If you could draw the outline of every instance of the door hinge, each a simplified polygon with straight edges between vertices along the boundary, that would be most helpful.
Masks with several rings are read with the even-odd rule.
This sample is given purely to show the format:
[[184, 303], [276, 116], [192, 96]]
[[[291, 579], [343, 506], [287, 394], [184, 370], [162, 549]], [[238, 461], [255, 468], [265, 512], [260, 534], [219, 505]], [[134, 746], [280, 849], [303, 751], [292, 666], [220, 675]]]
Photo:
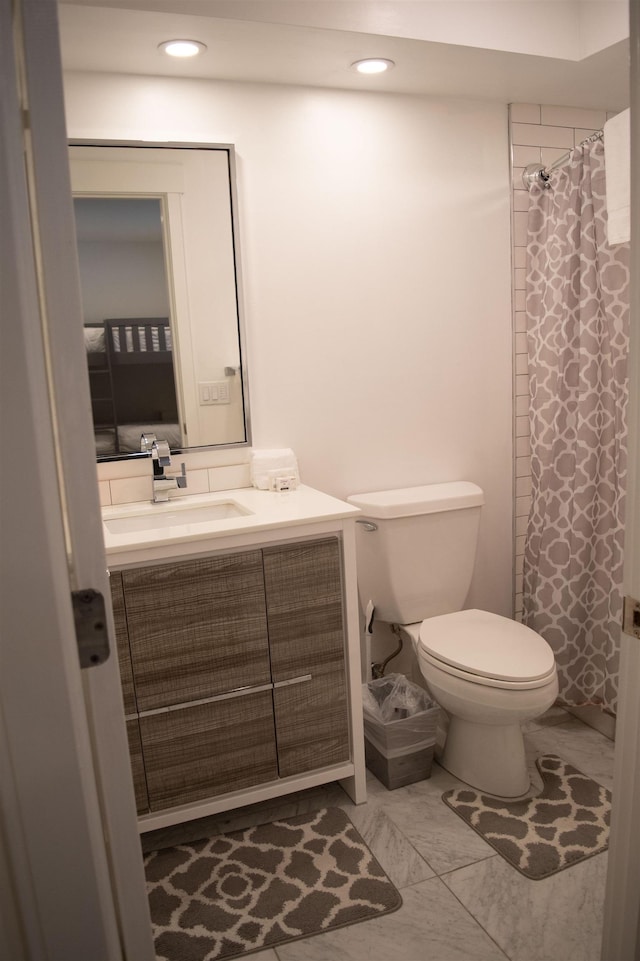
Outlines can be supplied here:
[[623, 599], [623, 622], [622, 626], [625, 633], [640, 639], [640, 601], [628, 595]]
[[73, 591], [71, 595], [74, 614], [75, 627], [81, 668], [93, 667], [102, 664], [108, 659], [110, 652], [110, 646], [106, 622], [105, 605], [103, 595], [94, 589], [89, 588], [83, 590]]

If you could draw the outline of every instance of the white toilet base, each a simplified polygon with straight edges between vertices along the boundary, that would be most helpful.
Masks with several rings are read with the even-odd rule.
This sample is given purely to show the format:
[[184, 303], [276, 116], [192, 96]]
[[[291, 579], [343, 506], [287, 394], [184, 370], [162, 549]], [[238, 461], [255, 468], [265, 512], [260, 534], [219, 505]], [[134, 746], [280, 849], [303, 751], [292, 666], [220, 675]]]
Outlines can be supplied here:
[[471, 722], [451, 715], [445, 746], [439, 763], [452, 774], [479, 791], [505, 798], [522, 797], [529, 789], [530, 783], [525, 754], [523, 735], [519, 724], [500, 725]]

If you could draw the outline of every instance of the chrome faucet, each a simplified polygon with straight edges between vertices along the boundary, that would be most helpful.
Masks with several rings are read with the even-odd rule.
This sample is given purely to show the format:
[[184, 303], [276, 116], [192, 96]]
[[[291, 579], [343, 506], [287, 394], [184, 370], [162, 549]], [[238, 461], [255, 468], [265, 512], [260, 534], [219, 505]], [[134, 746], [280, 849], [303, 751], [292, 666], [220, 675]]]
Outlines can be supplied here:
[[151, 454], [151, 450], [153, 445], [156, 441], [156, 435], [152, 433], [142, 433], [140, 441], [140, 449], [142, 453]]
[[170, 449], [166, 441], [157, 439], [155, 435], [149, 434], [143, 434], [141, 438], [141, 451], [151, 454], [153, 470], [153, 503], [169, 501], [169, 491], [176, 489], [183, 489], [187, 487], [187, 481], [185, 463], [181, 463], [181, 474], [168, 476], [165, 472], [165, 468], [171, 465]]

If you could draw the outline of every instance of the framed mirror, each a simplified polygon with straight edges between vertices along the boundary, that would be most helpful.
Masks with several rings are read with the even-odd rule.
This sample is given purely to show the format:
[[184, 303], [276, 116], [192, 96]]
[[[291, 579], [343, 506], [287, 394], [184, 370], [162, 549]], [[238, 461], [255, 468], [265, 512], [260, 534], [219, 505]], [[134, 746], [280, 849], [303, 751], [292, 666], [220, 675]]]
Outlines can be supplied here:
[[234, 152], [232, 145], [71, 141], [69, 148], [86, 346], [97, 457], [99, 461], [141, 456], [141, 435], [151, 433], [168, 442], [171, 450], [247, 445], [251, 443], [245, 339], [242, 315]]

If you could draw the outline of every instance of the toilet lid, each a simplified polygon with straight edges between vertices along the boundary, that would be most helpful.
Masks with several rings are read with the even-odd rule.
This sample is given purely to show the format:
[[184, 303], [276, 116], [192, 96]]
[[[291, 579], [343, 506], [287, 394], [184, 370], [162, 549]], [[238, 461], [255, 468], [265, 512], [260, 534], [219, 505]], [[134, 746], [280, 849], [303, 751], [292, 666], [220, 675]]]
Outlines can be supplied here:
[[468, 610], [426, 619], [420, 627], [420, 646], [422, 650], [440, 662], [476, 676], [512, 682], [536, 680], [546, 677], [554, 672], [555, 662], [553, 652], [545, 640], [536, 632], [516, 621], [484, 611]]

